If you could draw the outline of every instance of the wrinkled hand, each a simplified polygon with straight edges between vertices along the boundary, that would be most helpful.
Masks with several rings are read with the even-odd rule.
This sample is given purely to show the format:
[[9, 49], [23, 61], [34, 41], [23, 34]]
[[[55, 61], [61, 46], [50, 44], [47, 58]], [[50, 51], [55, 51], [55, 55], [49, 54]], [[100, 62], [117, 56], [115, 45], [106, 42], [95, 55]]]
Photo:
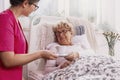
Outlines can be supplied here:
[[59, 65], [60, 69], [62, 69], [70, 65], [72, 63], [69, 61], [65, 61], [65, 62]]
[[65, 56], [66, 59], [70, 61], [72, 61], [77, 58], [79, 58], [79, 53], [75, 52], [70, 53], [69, 55]]
[[52, 60], [57, 58], [59, 56], [56, 55], [52, 52], [48, 50], [41, 50], [41, 54], [40, 54], [42, 58], [47, 59], [51, 59]]

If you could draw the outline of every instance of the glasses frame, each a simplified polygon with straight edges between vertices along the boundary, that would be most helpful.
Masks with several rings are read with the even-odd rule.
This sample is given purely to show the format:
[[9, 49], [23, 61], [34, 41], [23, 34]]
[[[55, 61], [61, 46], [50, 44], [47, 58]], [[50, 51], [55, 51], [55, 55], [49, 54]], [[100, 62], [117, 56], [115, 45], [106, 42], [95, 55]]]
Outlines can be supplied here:
[[36, 10], [40, 7], [39, 6], [33, 3], [34, 4], [31, 4], [35, 6], [35, 10]]
[[57, 34], [61, 34], [62, 33], [66, 34], [68, 32], [72, 32], [69, 30], [64, 30], [55, 32]]

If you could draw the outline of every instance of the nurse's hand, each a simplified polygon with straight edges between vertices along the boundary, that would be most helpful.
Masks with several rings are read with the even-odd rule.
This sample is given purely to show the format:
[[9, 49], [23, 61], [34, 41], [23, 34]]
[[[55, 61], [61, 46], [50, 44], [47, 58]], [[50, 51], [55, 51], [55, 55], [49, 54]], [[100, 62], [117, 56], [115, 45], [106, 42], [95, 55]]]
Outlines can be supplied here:
[[56, 55], [52, 52], [48, 50], [41, 50], [40, 53], [41, 58], [47, 59], [51, 59], [52, 60], [57, 58], [59, 56]]

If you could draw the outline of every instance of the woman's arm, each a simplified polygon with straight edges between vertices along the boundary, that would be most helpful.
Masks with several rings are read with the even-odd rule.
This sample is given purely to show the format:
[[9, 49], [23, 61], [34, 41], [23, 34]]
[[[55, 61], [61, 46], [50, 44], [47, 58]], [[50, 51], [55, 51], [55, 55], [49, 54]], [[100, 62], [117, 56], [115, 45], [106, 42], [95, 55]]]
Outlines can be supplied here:
[[0, 52], [0, 58], [4, 66], [8, 68], [10, 67], [22, 65], [26, 64], [32, 61], [40, 58], [51, 59], [55, 59], [58, 57], [49, 51], [45, 50], [46, 51], [40, 50], [42, 51], [35, 52], [31, 54], [16, 54], [13, 52]]

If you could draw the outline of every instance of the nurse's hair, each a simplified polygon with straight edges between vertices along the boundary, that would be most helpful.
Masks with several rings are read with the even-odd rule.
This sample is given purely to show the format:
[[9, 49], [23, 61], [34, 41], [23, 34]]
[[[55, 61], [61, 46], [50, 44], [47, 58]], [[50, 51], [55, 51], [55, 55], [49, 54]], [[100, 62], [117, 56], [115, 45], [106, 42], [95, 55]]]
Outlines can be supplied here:
[[[25, 1], [27, 1], [25, 0], [10, 0], [11, 7], [12, 6], [17, 6], [21, 4]], [[41, 0], [27, 0], [28, 1], [29, 4], [31, 4], [39, 2]]]

